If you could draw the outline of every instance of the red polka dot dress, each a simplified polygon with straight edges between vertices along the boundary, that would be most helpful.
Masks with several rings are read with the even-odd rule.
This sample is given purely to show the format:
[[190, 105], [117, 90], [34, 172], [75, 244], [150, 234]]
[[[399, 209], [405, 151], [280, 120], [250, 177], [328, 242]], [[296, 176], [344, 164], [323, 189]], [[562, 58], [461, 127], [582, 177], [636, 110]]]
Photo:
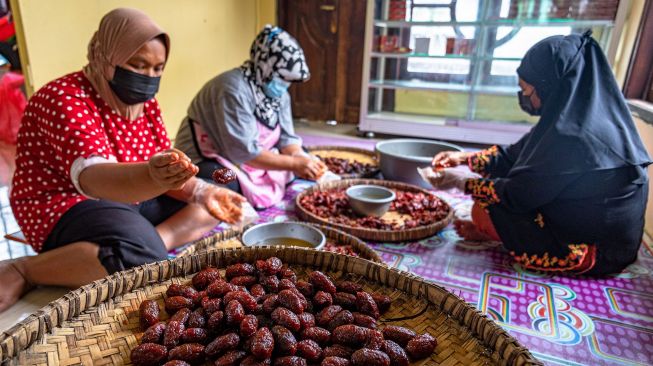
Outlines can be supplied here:
[[12, 210], [26, 238], [36, 252], [40, 252], [44, 242], [62, 215], [79, 202], [89, 199], [76, 189], [71, 177], [71, 169], [76, 160], [98, 157], [117, 162], [144, 162], [156, 153], [171, 148], [157, 101], [153, 99], [144, 104], [143, 114], [133, 121], [125, 120], [100, 98], [82, 72], [77, 72], [65, 76], [46, 85], [31, 97], [22, 120], [18, 136], [16, 166], [10, 197]]

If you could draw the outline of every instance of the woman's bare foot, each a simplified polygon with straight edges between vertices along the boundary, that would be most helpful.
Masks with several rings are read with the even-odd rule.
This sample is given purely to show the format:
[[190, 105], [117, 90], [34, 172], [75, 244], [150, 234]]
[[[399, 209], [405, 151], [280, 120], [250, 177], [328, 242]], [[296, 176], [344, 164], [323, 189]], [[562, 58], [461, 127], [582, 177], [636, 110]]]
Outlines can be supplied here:
[[21, 259], [15, 260], [0, 261], [0, 283], [2, 283], [2, 288], [0, 291], [0, 313], [1, 313], [18, 301], [21, 297], [34, 286], [28, 282], [21, 271]]
[[492, 241], [493, 239], [488, 235], [480, 231], [474, 223], [470, 220], [454, 220], [454, 226], [457, 233], [460, 236], [464, 239], [470, 241]]

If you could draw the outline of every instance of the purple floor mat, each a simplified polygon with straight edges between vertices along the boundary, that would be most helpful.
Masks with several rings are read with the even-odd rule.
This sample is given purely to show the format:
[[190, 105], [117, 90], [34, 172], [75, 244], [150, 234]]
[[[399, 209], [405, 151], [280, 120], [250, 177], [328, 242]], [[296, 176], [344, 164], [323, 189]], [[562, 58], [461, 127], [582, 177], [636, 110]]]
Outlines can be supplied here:
[[[653, 365], [653, 247], [649, 241], [642, 246], [638, 260], [621, 274], [601, 279], [574, 278], [530, 272], [513, 263], [499, 243], [476, 243], [461, 241], [450, 225], [434, 237], [419, 241], [398, 244], [384, 243], [369, 243], [389, 265], [414, 273], [444, 286], [484, 312], [528, 348], [538, 358], [549, 365]], [[294, 219], [294, 197], [313, 183], [298, 180], [289, 186], [283, 202], [260, 213], [262, 221], [283, 221]], [[344, 145], [373, 149], [373, 141], [304, 136], [305, 145]], [[460, 193], [436, 192], [453, 206], [458, 217], [468, 217], [472, 201]]]

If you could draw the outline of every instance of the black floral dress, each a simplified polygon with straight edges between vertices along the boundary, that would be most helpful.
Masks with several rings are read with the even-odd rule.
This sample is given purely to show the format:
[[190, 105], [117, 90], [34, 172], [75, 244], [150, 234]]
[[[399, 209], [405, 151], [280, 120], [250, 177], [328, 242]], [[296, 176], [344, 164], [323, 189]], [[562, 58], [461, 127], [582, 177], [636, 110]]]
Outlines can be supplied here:
[[648, 188], [646, 170], [640, 166], [632, 166], [581, 173], [561, 174], [552, 174], [545, 172], [507, 177], [516, 158], [521, 152], [524, 139], [508, 147], [495, 146], [479, 152], [468, 159], [470, 169], [482, 175], [482, 178], [468, 180], [465, 191], [473, 197], [474, 201], [486, 209], [504, 245], [519, 264], [533, 270], [584, 273], [597, 275], [618, 272], [635, 260], [642, 239]]

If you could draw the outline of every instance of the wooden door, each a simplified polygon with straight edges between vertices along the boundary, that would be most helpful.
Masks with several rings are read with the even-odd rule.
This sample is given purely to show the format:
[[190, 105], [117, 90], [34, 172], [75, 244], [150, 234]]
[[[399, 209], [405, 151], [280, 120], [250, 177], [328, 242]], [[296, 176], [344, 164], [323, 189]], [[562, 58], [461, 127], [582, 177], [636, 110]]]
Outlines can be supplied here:
[[358, 123], [361, 87], [366, 1], [362, 0], [278, 0], [278, 13], [279, 25], [295, 37], [304, 50], [312, 78], [305, 83], [293, 85], [290, 89], [294, 117], [315, 120], [336, 120], [340, 122]]

